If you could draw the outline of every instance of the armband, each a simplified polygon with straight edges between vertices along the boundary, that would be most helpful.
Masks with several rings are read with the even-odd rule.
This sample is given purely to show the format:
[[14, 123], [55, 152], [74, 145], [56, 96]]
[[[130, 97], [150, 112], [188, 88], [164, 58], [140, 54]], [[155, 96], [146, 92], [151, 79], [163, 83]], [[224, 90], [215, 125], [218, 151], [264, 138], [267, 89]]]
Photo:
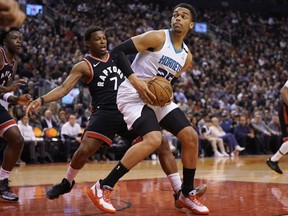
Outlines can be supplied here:
[[6, 92], [3, 96], [3, 100], [7, 102], [8, 102], [8, 98], [11, 96], [14, 96], [13, 93], [9, 92], [7, 94]]
[[170, 82], [172, 86], [178, 79], [178, 77], [173, 77], [171, 81]]

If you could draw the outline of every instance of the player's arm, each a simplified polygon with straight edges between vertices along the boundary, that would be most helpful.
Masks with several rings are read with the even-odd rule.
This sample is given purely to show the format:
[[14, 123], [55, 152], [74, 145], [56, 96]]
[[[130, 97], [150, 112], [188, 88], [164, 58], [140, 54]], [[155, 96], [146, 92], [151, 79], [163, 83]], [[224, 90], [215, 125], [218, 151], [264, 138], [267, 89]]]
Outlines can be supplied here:
[[171, 81], [171, 85], [173, 85], [178, 79], [181, 73], [182, 73], [187, 70], [187, 69], [190, 65], [192, 61], [193, 57], [190, 51], [188, 49], [188, 55], [184, 65], [180, 71], [175, 75]]
[[[13, 92], [21, 86], [23, 86], [27, 85], [27, 81], [23, 79], [20, 79], [16, 81], [18, 82], [13, 82], [13, 80], [11, 79], [4, 85], [0, 85], [0, 93], [6, 93]], [[11, 77], [14, 77], [17, 70], [17, 64], [14, 64], [14, 66], [13, 71], [14, 71]], [[2, 52], [0, 52], [0, 61], [2, 62], [4, 62]], [[2, 61], [1, 60], [2, 57]]]
[[135, 54], [142, 51], [146, 50], [150, 48], [156, 48], [160, 46], [163, 42], [165, 38], [164, 32], [158, 31], [150, 31], [131, 38], [125, 41], [119, 45], [114, 48], [111, 52], [111, 57], [117, 60], [117, 64], [123, 73], [129, 80], [134, 87], [138, 92], [140, 97], [146, 102], [152, 104], [155, 99], [155, 97], [149, 90], [147, 85], [147, 81], [141, 80], [143, 79], [138, 79], [131, 68], [130, 63], [127, 57], [127, 55], [131, 54]]
[[69, 93], [81, 78], [86, 75], [86, 71], [89, 70], [88, 66], [86, 62], [83, 61], [79, 63], [75, 65], [74, 65], [69, 75], [63, 83], [59, 86], [52, 90], [46, 94], [31, 102], [27, 108], [26, 113], [30, 112], [35, 109], [46, 103], [56, 101], [60, 99]]
[[24, 106], [28, 105], [31, 100], [32, 96], [28, 94], [24, 94], [19, 96], [12, 95], [14, 94], [11, 92], [7, 92], [9, 93], [1, 93], [0, 95], [0, 99], [1, 99], [9, 103], [10, 104], [16, 105], [17, 104]]
[[288, 79], [285, 84], [282, 88], [281, 91], [281, 95], [283, 99], [287, 106], [288, 104]]

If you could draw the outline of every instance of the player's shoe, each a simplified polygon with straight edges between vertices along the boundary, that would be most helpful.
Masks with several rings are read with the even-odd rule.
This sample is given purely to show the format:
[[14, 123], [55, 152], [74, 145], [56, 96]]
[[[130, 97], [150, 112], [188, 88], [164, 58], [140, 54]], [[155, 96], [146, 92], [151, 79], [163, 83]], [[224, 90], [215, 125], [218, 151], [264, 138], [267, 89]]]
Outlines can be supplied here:
[[59, 197], [61, 195], [66, 194], [64, 193], [69, 193], [73, 187], [75, 183], [74, 179], [72, 182], [72, 186], [70, 183], [66, 178], [63, 178], [61, 182], [61, 183], [54, 185], [46, 190], [46, 197], [49, 199], [55, 199]]
[[189, 196], [185, 197], [181, 191], [181, 193], [179, 197], [179, 201], [178, 201], [181, 206], [188, 209], [194, 213], [194, 214], [203, 215], [208, 215], [209, 213], [209, 209], [205, 206], [199, 202], [197, 195], [196, 197], [196, 192], [197, 191], [193, 190], [189, 193]]
[[[192, 192], [196, 194], [195, 195], [198, 199], [204, 195], [207, 189], [207, 185], [205, 184], [203, 184], [197, 187], [193, 190], [195, 192]], [[181, 192], [181, 190], [180, 190], [176, 193], [174, 193], [174, 206], [179, 209], [183, 207], [179, 204], [179, 199]]]
[[283, 174], [283, 173], [278, 164], [278, 161], [272, 162], [274, 161], [271, 161], [270, 157], [268, 160], [267, 158], [266, 164], [274, 171], [279, 174]]
[[6, 177], [6, 179], [0, 180], [0, 198], [1, 198], [6, 201], [15, 202], [19, 200], [17, 199], [19, 199], [17, 195], [13, 193], [12, 192], [9, 186], [9, 181]]
[[93, 202], [100, 210], [110, 213], [115, 213], [116, 211], [116, 210], [112, 204], [110, 199], [111, 193], [112, 190], [114, 189], [109, 186], [105, 185], [101, 188], [100, 183], [99, 181], [89, 189], [87, 193], [88, 193], [88, 195]]

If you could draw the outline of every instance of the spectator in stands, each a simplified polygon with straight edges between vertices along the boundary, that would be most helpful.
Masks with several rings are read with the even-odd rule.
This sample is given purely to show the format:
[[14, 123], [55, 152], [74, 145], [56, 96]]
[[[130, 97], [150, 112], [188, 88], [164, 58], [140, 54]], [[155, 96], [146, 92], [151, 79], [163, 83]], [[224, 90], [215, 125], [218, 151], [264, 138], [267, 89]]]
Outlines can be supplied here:
[[47, 129], [48, 128], [53, 128], [58, 129], [58, 127], [57, 123], [52, 117], [52, 111], [48, 109], [47, 109], [44, 114], [44, 118], [41, 119], [41, 123], [43, 130]]
[[78, 148], [80, 143], [81, 143], [81, 137], [82, 133], [80, 125], [77, 123], [76, 122], [76, 116], [72, 114], [69, 116], [69, 120], [62, 126], [61, 131], [61, 137], [64, 144], [65, 151], [67, 162], [70, 162], [71, 160], [71, 155], [73, 155], [74, 151]]
[[26, 145], [29, 149], [30, 160], [29, 163], [33, 164], [37, 163], [36, 152], [36, 148], [37, 148], [39, 156], [39, 162], [42, 163], [46, 163], [45, 158], [45, 146], [43, 140], [37, 140], [33, 131], [33, 129], [28, 123], [28, 116], [24, 115], [23, 115], [20, 121], [18, 121], [18, 126], [21, 133], [24, 139], [24, 149]]
[[206, 123], [201, 129], [201, 135], [202, 139], [204, 139], [208, 140], [212, 147], [213, 151], [215, 157], [225, 157], [229, 156], [225, 150], [223, 139], [219, 137], [212, 136], [211, 133], [210, 128], [212, 125], [211, 121], [206, 121]]
[[241, 116], [240, 119], [240, 121], [236, 126], [234, 130], [234, 134], [237, 141], [240, 145], [240, 146], [245, 147], [245, 151], [248, 153], [256, 152], [254, 153], [259, 154], [260, 154], [260, 146], [258, 141], [256, 137], [253, 129], [252, 131], [247, 123], [246, 118], [245, 116]]
[[262, 119], [261, 113], [258, 111], [259, 112], [255, 112], [254, 118], [251, 121], [252, 126], [254, 129], [256, 133], [256, 137], [260, 140], [261, 147], [261, 151], [265, 154], [267, 154], [272, 151], [270, 147], [272, 135], [272, 131], [266, 124]]
[[241, 151], [245, 150], [245, 148], [244, 147], [240, 147], [233, 134], [229, 133], [226, 133], [221, 127], [219, 123], [219, 121], [217, 117], [214, 117], [210, 120], [212, 121], [212, 125], [208, 128], [211, 130], [211, 135], [215, 137], [222, 138], [224, 142], [228, 145], [231, 158], [232, 157], [234, 157], [235, 153], [237, 154]]
[[282, 135], [281, 128], [278, 115], [276, 114], [275, 113], [272, 117], [271, 121], [269, 122], [268, 126], [270, 129], [272, 133], [272, 138], [271, 144], [272, 142], [271, 149], [273, 153], [277, 152], [277, 151], [280, 147], [282, 143]]
[[186, 101], [185, 103], [185, 100], [182, 96], [179, 100], [178, 104], [177, 104], [180, 109], [181, 109], [184, 114], [187, 114], [188, 109], [189, 111], [189, 106], [188, 106]]

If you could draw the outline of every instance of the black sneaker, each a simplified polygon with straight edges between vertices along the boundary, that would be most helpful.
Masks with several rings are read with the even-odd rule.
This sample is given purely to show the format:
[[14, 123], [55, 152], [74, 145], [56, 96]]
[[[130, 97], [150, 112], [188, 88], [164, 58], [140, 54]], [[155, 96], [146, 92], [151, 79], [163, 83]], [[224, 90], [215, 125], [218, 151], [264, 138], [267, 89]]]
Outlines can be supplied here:
[[271, 158], [267, 159], [266, 164], [274, 171], [279, 174], [283, 174], [283, 173], [278, 164], [278, 161], [274, 162], [269, 159]]
[[59, 184], [54, 185], [46, 190], [46, 197], [49, 199], [55, 199], [59, 197], [61, 195], [66, 194], [64, 193], [69, 193], [73, 187], [75, 183], [74, 179], [72, 182], [72, 185], [70, 185], [70, 182], [65, 178], [63, 178], [61, 183]]
[[19, 200], [17, 199], [19, 199], [17, 195], [13, 193], [12, 192], [9, 186], [9, 182], [7, 178], [6, 179], [0, 180], [0, 196], [3, 200], [7, 201], [11, 201], [14, 202]]

